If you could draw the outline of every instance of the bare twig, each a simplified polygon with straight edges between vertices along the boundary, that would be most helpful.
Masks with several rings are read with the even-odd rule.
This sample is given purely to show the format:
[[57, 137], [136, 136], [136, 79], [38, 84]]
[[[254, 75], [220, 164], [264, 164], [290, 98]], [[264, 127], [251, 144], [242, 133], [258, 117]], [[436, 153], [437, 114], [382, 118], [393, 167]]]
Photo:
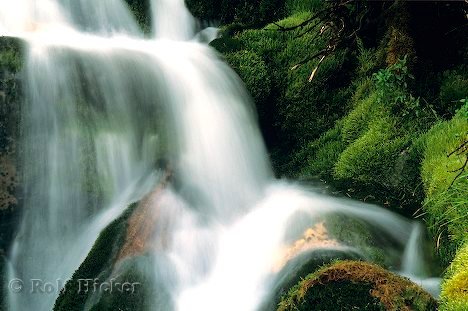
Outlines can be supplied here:
[[[461, 150], [466, 146], [467, 148], [468, 146], [468, 140], [464, 142], [457, 148], [449, 154], [446, 156], [449, 157]], [[462, 153], [464, 152], [463, 150]]]
[[452, 181], [449, 187], [449, 189], [453, 186], [455, 182], [463, 173], [467, 167], [468, 165], [468, 140], [463, 141], [458, 147], [449, 154], [446, 156], [449, 157], [453, 155], [456, 155], [461, 156], [459, 155], [465, 154], [465, 160], [463, 164], [460, 168], [450, 171], [453, 173], [458, 172], [458, 173]]
[[462, 175], [466, 168], [468, 164], [468, 156], [467, 156], [463, 165], [458, 169], [453, 172], [459, 171], [459, 172], [452, 181], [449, 187], [450, 188], [451, 188], [457, 179]]
[[320, 60], [316, 67], [312, 72], [310, 76], [308, 81], [311, 82], [314, 78], [317, 71], [323, 61], [327, 55], [323, 55]]

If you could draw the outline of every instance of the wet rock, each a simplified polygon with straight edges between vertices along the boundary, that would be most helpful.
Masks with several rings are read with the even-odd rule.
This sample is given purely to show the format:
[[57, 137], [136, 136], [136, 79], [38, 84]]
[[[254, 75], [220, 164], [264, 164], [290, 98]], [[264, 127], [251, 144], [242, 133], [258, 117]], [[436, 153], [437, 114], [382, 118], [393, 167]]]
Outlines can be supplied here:
[[287, 294], [292, 287], [308, 275], [314, 272], [322, 266], [336, 260], [341, 260], [350, 259], [355, 260], [362, 259], [360, 254], [350, 248], [340, 247], [330, 248], [323, 248], [313, 249], [302, 253], [290, 260], [274, 278], [271, 293], [267, 298], [261, 308], [264, 311], [275, 310], [282, 297]]
[[23, 43], [18, 39], [6, 37], [0, 37], [0, 252], [7, 252], [12, 239], [13, 233], [17, 225], [19, 209], [21, 199], [18, 193], [20, 184], [19, 175], [19, 162], [20, 146], [19, 141], [20, 115], [22, 98], [21, 83], [21, 71], [23, 63], [22, 52], [23, 54]]
[[314, 310], [320, 305], [320, 310], [419, 310], [437, 310], [437, 301], [420, 287], [407, 279], [396, 275], [376, 265], [358, 261], [341, 261], [324, 267], [309, 275], [292, 288], [287, 295], [283, 296], [277, 310], [282, 311], [293, 310], [297, 311]]

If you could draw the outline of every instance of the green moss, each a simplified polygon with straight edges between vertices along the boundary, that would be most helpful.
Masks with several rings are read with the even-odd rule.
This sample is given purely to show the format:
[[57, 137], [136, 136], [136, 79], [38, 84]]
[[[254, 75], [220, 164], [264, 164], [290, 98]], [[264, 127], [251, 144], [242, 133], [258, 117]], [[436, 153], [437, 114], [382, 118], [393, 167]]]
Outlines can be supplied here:
[[395, 254], [390, 253], [390, 249], [384, 250], [381, 245], [391, 245], [394, 241], [387, 240], [387, 237], [382, 237], [372, 225], [362, 220], [353, 218], [348, 215], [338, 214], [334, 214], [326, 217], [325, 222], [325, 226], [327, 229], [330, 237], [340, 242], [341, 245], [346, 245], [358, 249], [367, 261], [380, 265], [386, 268], [392, 267], [392, 266], [398, 259]]
[[23, 52], [22, 42], [19, 40], [14, 38], [2, 37], [0, 41], [0, 69], [3, 71], [8, 71], [12, 73], [17, 73], [22, 67], [23, 63], [23, 59], [22, 50]]
[[118, 289], [111, 291], [97, 291], [88, 301], [87, 306], [92, 305], [91, 311], [112, 311], [116, 310], [129, 311], [148, 311], [156, 309], [161, 310], [171, 310], [174, 308], [168, 304], [170, 294], [165, 287], [153, 284], [155, 262], [153, 256], [139, 256], [128, 259], [121, 263], [116, 272], [113, 272], [111, 280], [116, 284], [127, 284], [126, 290], [121, 291], [116, 287]]
[[186, 5], [193, 15], [202, 20], [215, 21], [221, 21], [221, 23], [226, 24], [234, 22], [241, 23], [252, 26], [257, 26], [262, 25], [280, 18], [284, 15], [284, 1], [278, 0], [254, 0], [250, 1], [240, 0], [185, 0]]
[[282, 304], [278, 310], [312, 311], [316, 310], [317, 306], [320, 306], [321, 310], [335, 310], [346, 311], [351, 310], [374, 311], [384, 311], [385, 309], [376, 298], [370, 296], [369, 293], [372, 289], [369, 284], [357, 284], [347, 281], [340, 282], [334, 282], [330, 284], [316, 286], [306, 292], [302, 303], [289, 308], [281, 308]]
[[86, 291], [80, 290], [80, 280], [95, 279], [99, 279], [101, 283], [106, 280], [111, 271], [118, 251], [124, 243], [127, 225], [127, 221], [138, 204], [134, 203], [127, 209], [123, 215], [111, 223], [107, 228], [102, 231], [90, 252], [84, 261], [73, 275], [71, 280], [67, 282], [66, 286], [61, 292], [55, 303], [54, 310], [57, 311], [63, 310], [64, 311], [83, 310], [84, 306], [92, 291]]
[[226, 60], [233, 69], [238, 73], [240, 77], [246, 85], [247, 88], [257, 104], [261, 105], [270, 92], [271, 83], [266, 66], [262, 58], [255, 53], [250, 51], [243, 50], [237, 52], [226, 54]]
[[442, 285], [441, 298], [441, 305], [440, 309], [443, 311], [464, 311], [468, 309], [468, 243], [465, 243], [463, 247], [461, 247], [452, 263], [447, 271], [446, 277]]
[[19, 184], [21, 173], [18, 159], [21, 152], [19, 141], [20, 136], [21, 114], [23, 96], [21, 84], [21, 75], [23, 64], [24, 43], [17, 38], [1, 37], [0, 40], [0, 170], [1, 174], [0, 179], [0, 253], [6, 253], [10, 246], [18, 222], [19, 208], [21, 205], [21, 197], [17, 195], [20, 188]]
[[301, 173], [302, 176], [312, 176], [317, 175], [321, 177], [330, 177], [333, 173], [333, 168], [340, 155], [345, 148], [345, 144], [342, 141], [342, 122], [337, 122], [334, 128], [330, 129], [316, 140], [306, 146], [301, 152], [296, 155], [296, 162], [305, 162], [307, 164]]
[[379, 113], [379, 108], [377, 104], [377, 94], [373, 93], [372, 95], [359, 102], [353, 110], [344, 118], [342, 132], [342, 138], [345, 144], [348, 144], [353, 142], [364, 134], [369, 128], [371, 121], [375, 119], [375, 115]]
[[468, 119], [458, 115], [451, 120], [439, 123], [432, 128], [426, 135], [424, 157], [421, 170], [421, 174], [426, 194], [426, 198], [424, 206], [427, 213], [428, 224], [434, 238], [438, 241], [441, 258], [447, 263], [453, 256], [457, 248], [464, 240], [468, 231], [467, 219], [468, 211], [468, 186], [467, 173], [465, 172], [455, 180], [458, 173], [457, 169], [461, 168], [466, 158], [466, 153], [448, 155], [458, 147], [468, 136]]
[[335, 166], [335, 177], [339, 179], [351, 179], [362, 182], [369, 183], [378, 182], [384, 184], [388, 184], [388, 179], [399, 155], [408, 142], [408, 138], [404, 137], [400, 137], [396, 135], [397, 130], [395, 126], [395, 121], [385, 114], [381, 117], [370, 124], [369, 129], [361, 136], [348, 146], [340, 156]]
[[211, 46], [221, 53], [229, 53], [238, 51], [242, 49], [242, 41], [228, 37], [222, 37], [214, 40], [210, 42], [210, 46]]
[[[318, 58], [299, 66], [294, 66], [300, 63], [308, 56], [322, 50], [327, 40], [320, 36], [316, 38], [313, 32], [298, 36], [303, 33], [301, 29], [288, 32], [278, 31], [278, 26], [271, 24], [260, 30], [248, 30], [238, 34], [233, 38], [240, 41], [243, 49], [259, 56], [265, 64], [265, 71], [269, 79], [270, 90], [261, 99], [256, 101], [259, 112], [260, 124], [270, 150], [274, 155], [275, 168], [279, 174], [290, 174], [305, 165], [292, 160], [299, 157], [295, 153], [304, 148], [307, 143], [316, 139], [333, 127], [335, 121], [339, 120], [346, 112], [351, 94], [349, 86], [352, 70], [346, 70], [353, 66], [352, 56], [347, 49], [339, 49], [324, 60], [312, 83], [308, 83], [308, 78], [318, 63]], [[311, 17], [309, 12], [300, 12], [278, 22], [283, 27], [294, 26]], [[249, 91], [258, 94], [258, 90], [248, 87]], [[259, 62], [255, 60], [254, 65]]]
[[318, 0], [286, 0], [286, 9], [289, 14], [291, 14], [303, 12], [308, 12], [313, 11], [319, 8], [323, 4], [322, 1]]
[[[288, 293], [297, 283], [301, 281], [311, 273], [313, 273], [323, 266], [339, 260], [359, 260], [363, 258], [360, 255], [350, 250], [338, 250], [323, 248], [304, 252], [298, 255], [287, 263], [275, 277], [271, 291], [259, 310], [266, 311], [275, 310], [280, 302], [282, 297]], [[326, 309], [326, 303], [323, 307]]]
[[441, 109], [448, 111], [452, 115], [454, 115], [456, 110], [462, 106], [462, 100], [467, 99], [468, 97], [468, 75], [466, 71], [468, 70], [463, 67], [462, 66], [461, 70], [451, 70], [444, 72], [441, 86], [439, 95], [441, 103]]
[[303, 311], [314, 310], [319, 306], [323, 310], [419, 310], [424, 311], [437, 310], [437, 303], [429, 294], [423, 291], [420, 287], [406, 279], [393, 274], [378, 266], [362, 262], [348, 261], [343, 261], [326, 266], [311, 274], [298, 284], [283, 298], [278, 307], [278, 311], [297, 310]]

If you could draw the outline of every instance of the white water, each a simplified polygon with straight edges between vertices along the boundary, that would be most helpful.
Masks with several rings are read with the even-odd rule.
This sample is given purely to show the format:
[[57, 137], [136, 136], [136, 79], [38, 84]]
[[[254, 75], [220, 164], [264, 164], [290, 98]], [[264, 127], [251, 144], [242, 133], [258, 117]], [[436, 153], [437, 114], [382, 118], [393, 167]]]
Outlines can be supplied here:
[[[179, 310], [256, 310], [271, 288], [274, 263], [289, 234], [299, 238], [303, 231], [326, 214], [340, 213], [366, 221], [378, 229], [381, 235], [394, 241], [396, 245], [383, 245], [389, 257], [396, 256], [404, 261], [394, 260], [394, 269], [423, 280], [426, 276], [419, 268], [424, 262], [414, 229], [417, 225], [377, 207], [321, 195], [314, 191], [274, 180], [248, 95], [237, 77], [207, 46], [187, 40], [194, 36], [194, 20], [186, 10], [182, 0], [153, 0], [153, 31], [155, 38], [145, 39], [123, 1], [59, 0], [0, 0], [0, 34], [22, 37], [28, 44], [24, 83], [26, 100], [23, 112], [25, 191], [25, 213], [10, 256], [11, 278], [52, 280], [69, 278], [85, 257], [101, 230], [120, 214], [129, 203], [139, 199], [157, 183], [159, 173], [155, 165], [159, 157], [169, 158], [179, 185], [166, 193], [162, 204], [173, 222], [167, 254], [174, 268], [173, 277], [163, 276], [171, 285], [175, 307]], [[58, 293], [32, 295], [26, 291], [21, 294], [9, 293], [10, 310], [50, 310]], [[154, 267], [158, 278], [165, 274]], [[155, 303], [155, 310], [162, 309]]]

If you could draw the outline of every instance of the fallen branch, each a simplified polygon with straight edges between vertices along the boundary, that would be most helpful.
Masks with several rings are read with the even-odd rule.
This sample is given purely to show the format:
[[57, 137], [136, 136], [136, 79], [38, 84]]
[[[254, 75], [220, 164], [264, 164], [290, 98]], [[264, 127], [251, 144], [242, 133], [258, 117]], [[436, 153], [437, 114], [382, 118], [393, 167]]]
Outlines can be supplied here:
[[454, 155], [461, 156], [459, 155], [465, 154], [465, 160], [463, 164], [460, 168], [450, 171], [453, 173], [458, 172], [458, 173], [452, 181], [449, 187], [447, 188], [449, 189], [453, 186], [455, 182], [465, 171], [468, 165], [468, 140], [466, 140], [460, 144], [457, 148], [447, 155], [447, 157]]

